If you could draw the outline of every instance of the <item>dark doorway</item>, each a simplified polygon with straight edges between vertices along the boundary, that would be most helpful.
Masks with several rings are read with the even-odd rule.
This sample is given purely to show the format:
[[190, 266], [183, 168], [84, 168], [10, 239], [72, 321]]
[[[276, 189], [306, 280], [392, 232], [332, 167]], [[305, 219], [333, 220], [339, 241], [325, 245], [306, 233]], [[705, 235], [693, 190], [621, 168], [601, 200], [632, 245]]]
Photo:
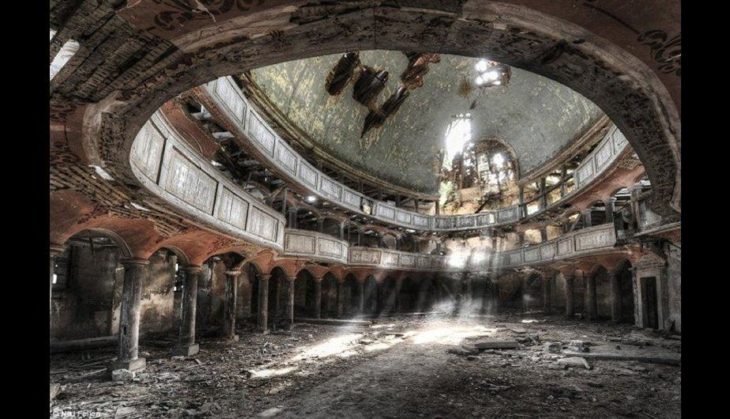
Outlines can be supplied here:
[[646, 327], [657, 329], [658, 327], [658, 312], [657, 289], [656, 277], [646, 277], [642, 279], [642, 291], [644, 306], [644, 313], [646, 321], [645, 323]]

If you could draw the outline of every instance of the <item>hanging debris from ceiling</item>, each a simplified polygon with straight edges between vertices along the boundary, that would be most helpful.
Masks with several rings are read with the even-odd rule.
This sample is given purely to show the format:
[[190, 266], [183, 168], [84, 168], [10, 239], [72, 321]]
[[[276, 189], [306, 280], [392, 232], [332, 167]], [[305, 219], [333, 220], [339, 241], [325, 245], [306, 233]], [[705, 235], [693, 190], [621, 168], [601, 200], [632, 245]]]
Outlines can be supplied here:
[[375, 99], [385, 87], [388, 80], [389, 74], [386, 70], [380, 70], [364, 65], [360, 74], [360, 75], [353, 88], [353, 98], [360, 103], [370, 108]]
[[424, 82], [423, 78], [428, 72], [430, 63], [440, 63], [440, 55], [435, 53], [423, 53], [409, 52], [405, 53], [409, 60], [408, 66], [401, 75], [401, 80], [404, 86], [410, 90], [413, 90], [422, 86]]
[[405, 86], [399, 86], [396, 92], [391, 95], [383, 104], [379, 109], [371, 109], [367, 116], [366, 116], [363, 129], [361, 133], [361, 139], [371, 128], [378, 128], [382, 126], [387, 118], [397, 111], [408, 96], [410, 94], [408, 90]]
[[[352, 79], [356, 77], [352, 92], [353, 99], [369, 109], [361, 133], [361, 139], [372, 129], [382, 127], [387, 118], [395, 114], [409, 95], [410, 91], [423, 86], [424, 82], [424, 76], [428, 73], [430, 64], [440, 62], [440, 55], [434, 53], [410, 52], [404, 53], [408, 58], [408, 64], [400, 77], [402, 83], [379, 108], [376, 103], [377, 98], [385, 88], [389, 77], [389, 72], [383, 69], [378, 69], [362, 64], [358, 52], [348, 52], [342, 56], [328, 74], [325, 83], [325, 90], [332, 96], [340, 95]], [[360, 69], [359, 75], [354, 75], [356, 68]]]
[[355, 70], [360, 63], [359, 54], [355, 52], [348, 52], [342, 56], [335, 66], [330, 72], [327, 77], [325, 84], [326, 91], [331, 95], [334, 96], [341, 94], [344, 89], [352, 78]]

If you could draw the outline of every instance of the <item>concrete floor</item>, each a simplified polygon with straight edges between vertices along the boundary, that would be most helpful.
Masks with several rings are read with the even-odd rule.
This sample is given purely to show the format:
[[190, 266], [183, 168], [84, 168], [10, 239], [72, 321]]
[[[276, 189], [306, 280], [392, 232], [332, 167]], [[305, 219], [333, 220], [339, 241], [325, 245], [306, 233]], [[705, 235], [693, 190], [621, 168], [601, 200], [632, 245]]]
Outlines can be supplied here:
[[[626, 325], [567, 320], [559, 316], [501, 314], [497, 316], [453, 318], [445, 315], [403, 316], [375, 320], [371, 326], [297, 324], [293, 331], [259, 335], [240, 329], [241, 341], [233, 343], [202, 339], [200, 354], [186, 359], [170, 357], [164, 341], [142, 340], [141, 347], [149, 367], [129, 383], [111, 382], [102, 370], [115, 353], [112, 348], [82, 353], [54, 355], [51, 360], [51, 381], [62, 383], [62, 391], [50, 406], [52, 418], [74, 414], [84, 417], [278, 417], [408, 418], [521, 417], [680, 417], [680, 366], [645, 362], [678, 363], [681, 342]], [[547, 353], [543, 343], [559, 341], [566, 345], [572, 339], [590, 343], [587, 355], [628, 355], [632, 360], [586, 358], [592, 368], [561, 366], [556, 360], [574, 355]], [[449, 349], [470, 347], [474, 342], [494, 339], [523, 341], [519, 349], [485, 351], [472, 355], [450, 353]]]

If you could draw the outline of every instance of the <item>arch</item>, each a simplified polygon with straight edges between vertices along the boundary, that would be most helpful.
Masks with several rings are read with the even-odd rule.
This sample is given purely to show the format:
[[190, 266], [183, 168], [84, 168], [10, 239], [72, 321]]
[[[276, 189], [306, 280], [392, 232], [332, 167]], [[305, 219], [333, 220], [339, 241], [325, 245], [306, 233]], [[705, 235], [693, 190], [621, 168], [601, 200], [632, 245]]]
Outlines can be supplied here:
[[258, 315], [258, 311], [260, 294], [260, 282], [263, 272], [258, 264], [254, 261], [249, 261], [244, 262], [241, 268], [242, 272], [245, 272], [250, 292], [249, 296], [250, 300], [249, 309], [249, 317], [255, 317]]
[[522, 290], [523, 311], [529, 311], [538, 309], [542, 309], [543, 301], [543, 290], [545, 278], [541, 272], [533, 271], [528, 274], [525, 278]]
[[340, 284], [335, 275], [331, 272], [328, 272], [323, 276], [321, 290], [321, 316], [327, 318], [334, 318], [338, 317], [339, 291]]
[[365, 278], [363, 290], [364, 296], [364, 314], [371, 315], [377, 314], [378, 304], [378, 284], [376, 279], [374, 275], [369, 275]]
[[608, 269], [600, 263], [591, 269], [589, 273], [589, 278], [595, 283], [595, 298], [596, 314], [597, 318], [605, 320], [611, 318], [613, 300], [611, 290], [611, 286], [608, 275]]
[[131, 258], [134, 256], [132, 251], [130, 247], [124, 239], [120, 235], [113, 231], [103, 228], [95, 227], [93, 228], [87, 228], [76, 233], [67, 240], [69, 240], [76, 236], [83, 234], [86, 232], [92, 232], [101, 235], [106, 236], [114, 241], [117, 245], [123, 257], [127, 258]]
[[614, 272], [614, 283], [617, 289], [612, 295], [619, 300], [614, 302], [614, 308], [617, 312], [615, 316], [615, 320], [621, 323], [635, 324], [635, 304], [634, 281], [632, 271], [633, 267], [629, 259], [625, 259], [618, 264]]
[[343, 289], [344, 289], [342, 294], [344, 298], [343, 305], [344, 314], [352, 316], [359, 313], [360, 291], [359, 283], [355, 275], [349, 272], [344, 278], [342, 285]]
[[[119, 329], [120, 318], [115, 309], [121, 306], [121, 297], [124, 280], [123, 260], [132, 256], [125, 242], [119, 235], [104, 229], [84, 229], [70, 236], [64, 243], [64, 250], [53, 258], [53, 275], [51, 283], [51, 338], [55, 340], [92, 338], [116, 335]], [[173, 284], [168, 282], [167, 286], [171, 289]]]
[[280, 266], [276, 266], [271, 269], [268, 287], [268, 318], [270, 327], [275, 330], [280, 327], [287, 321], [286, 305], [287, 293], [287, 286], [288, 276], [285, 270]]
[[397, 311], [398, 282], [399, 282], [395, 275], [391, 273], [385, 276], [381, 284], [379, 284], [378, 295], [378, 316], [388, 315]]
[[184, 251], [178, 247], [170, 245], [162, 245], [152, 253], [155, 253], [161, 250], [167, 250], [173, 253], [177, 258], [178, 263], [183, 266], [186, 266], [191, 264], [190, 260]]
[[295, 281], [295, 292], [294, 313], [296, 317], [309, 317], [311, 318], [315, 316], [315, 303], [316, 299], [315, 292], [315, 277], [310, 270], [303, 268], [297, 273]]

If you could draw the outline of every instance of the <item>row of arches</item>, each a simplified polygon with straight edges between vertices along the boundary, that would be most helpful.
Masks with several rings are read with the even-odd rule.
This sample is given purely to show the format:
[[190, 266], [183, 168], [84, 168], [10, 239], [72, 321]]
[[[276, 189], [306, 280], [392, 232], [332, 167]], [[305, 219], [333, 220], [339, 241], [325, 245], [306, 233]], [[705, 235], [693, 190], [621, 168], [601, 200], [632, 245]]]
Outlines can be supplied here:
[[[609, 267], [599, 264], [549, 271], [532, 270], [522, 274], [507, 275], [501, 286], [503, 306], [519, 309], [525, 312], [534, 311], [554, 312], [560, 310], [572, 318], [577, 312], [589, 320], [611, 320], [618, 323], [635, 324], [636, 320], [637, 297], [635, 291], [634, 267], [627, 258]], [[648, 294], [645, 298], [651, 298]]]

